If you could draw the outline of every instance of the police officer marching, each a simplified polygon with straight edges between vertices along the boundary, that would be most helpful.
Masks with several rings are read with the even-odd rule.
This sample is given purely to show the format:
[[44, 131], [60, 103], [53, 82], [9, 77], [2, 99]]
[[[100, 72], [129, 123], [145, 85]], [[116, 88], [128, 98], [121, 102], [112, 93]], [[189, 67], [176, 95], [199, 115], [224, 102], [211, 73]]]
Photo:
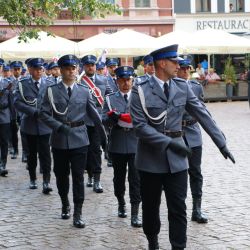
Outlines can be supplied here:
[[[16, 111], [15, 115], [12, 120], [11, 123], [11, 141], [13, 149], [12, 156], [11, 154], [11, 159], [16, 159], [19, 150], [18, 149], [18, 122], [20, 125], [20, 114]], [[12, 75], [10, 78], [10, 80], [12, 84], [12, 90], [13, 92], [16, 88], [20, 79], [21, 79], [22, 63], [21, 61], [12, 61], [10, 64], [11, 72], [12, 70]]]
[[139, 139], [136, 156], [135, 163], [140, 175], [142, 205], [143, 223], [143, 230], [148, 240], [148, 249], [159, 249], [158, 236], [160, 229], [160, 218], [159, 209], [161, 201], [162, 187], [166, 197], [168, 211], [169, 229], [169, 238], [173, 250], [185, 249], [187, 239], [186, 232], [187, 228], [186, 207], [185, 201], [187, 193], [187, 172], [188, 166], [187, 157], [191, 151], [185, 144], [183, 139], [182, 120], [185, 109], [197, 120], [213, 140], [225, 158], [230, 158], [234, 163], [234, 158], [227, 148], [225, 137], [215, 123], [206, 109], [194, 94], [191, 88], [183, 79], [175, 78], [179, 67], [178, 61], [180, 60], [177, 53], [178, 45], [172, 45], [153, 51], [150, 55], [154, 58], [155, 74], [149, 79], [134, 86], [132, 90], [130, 110], [136, 133]]
[[145, 74], [141, 76], [136, 77], [134, 81], [134, 84], [145, 81], [145, 80], [149, 78], [153, 75], [154, 75], [155, 71], [154, 69], [153, 58], [151, 55], [147, 55], [143, 57], [144, 70]]
[[78, 228], [85, 228], [85, 223], [82, 219], [82, 207], [84, 200], [84, 169], [86, 164], [89, 141], [85, 120], [86, 115], [92, 120], [95, 126], [99, 128], [100, 133], [105, 133], [101, 121], [101, 119], [96, 109], [95, 104], [89, 92], [88, 88], [76, 82], [77, 68], [79, 61], [77, 57], [73, 55], [66, 55], [61, 57], [58, 61], [62, 77], [62, 81], [52, 86], [48, 87], [41, 106], [40, 113], [41, 118], [52, 130], [50, 143], [51, 143], [54, 162], [54, 170], [58, 191], [62, 204], [62, 208], [61, 219], [70, 219], [70, 203], [68, 199], [69, 187], [69, 174], [72, 173], [73, 187], [73, 200], [74, 204], [73, 225]]
[[96, 73], [100, 75], [105, 75], [105, 63], [101, 61], [98, 61], [96, 64]]
[[[0, 151], [1, 149], [0, 154], [1, 158], [0, 159], [0, 174], [1, 176], [5, 176], [8, 174], [8, 170], [6, 169], [8, 150], [8, 145], [10, 133], [10, 125], [13, 115], [14, 115], [13, 102], [11, 89], [12, 85], [9, 79], [5, 78], [4, 78], [0, 76]], [[0, 58], [0, 69], [2, 68], [4, 61], [4, 60]]]
[[[201, 171], [202, 149], [202, 137], [200, 128], [196, 119], [195, 119], [186, 111], [183, 116], [183, 120], [182, 122], [184, 134], [184, 140], [188, 147], [192, 149], [192, 154], [188, 157], [189, 169], [188, 168], [189, 177], [191, 192], [193, 200], [193, 204], [192, 215], [191, 220], [200, 223], [207, 223], [208, 221], [207, 217], [201, 211], [202, 189], [203, 181], [203, 177]], [[186, 80], [186, 84], [189, 84], [194, 93], [203, 104], [204, 98], [203, 88], [200, 83], [194, 80], [190, 80], [190, 74], [191, 64], [190, 60], [186, 59], [184, 60], [180, 60], [179, 63], [180, 67], [178, 71], [177, 76], [182, 79]]]
[[[88, 178], [87, 187], [93, 187], [93, 191], [97, 193], [103, 193], [103, 188], [101, 184], [100, 180], [102, 169], [101, 165], [102, 163], [102, 158], [101, 143], [107, 143], [102, 141], [107, 139], [102, 137], [98, 127], [97, 128], [88, 116], [85, 120], [87, 127], [88, 135], [90, 142], [88, 150], [87, 164], [86, 168], [88, 172]], [[94, 100], [95, 100], [97, 109], [100, 115], [102, 114], [102, 109], [104, 101], [104, 96], [112, 92], [112, 91], [108, 85], [106, 77], [102, 75], [96, 74], [96, 66], [97, 58], [92, 55], [85, 55], [81, 60], [85, 74], [81, 80], [83, 85], [87, 86]], [[92, 182], [94, 178], [94, 183]]]
[[139, 205], [141, 201], [140, 194], [140, 189], [139, 176], [134, 164], [135, 155], [137, 144], [137, 139], [132, 125], [132, 121], [129, 112], [129, 101], [131, 93], [133, 74], [134, 76], [134, 68], [127, 66], [120, 66], [115, 71], [119, 91], [106, 96], [106, 99], [103, 110], [103, 123], [111, 128], [110, 135], [110, 140], [108, 150], [111, 155], [113, 164], [114, 174], [113, 182], [114, 186], [114, 193], [118, 201], [118, 217], [124, 218], [127, 217], [126, 205], [124, 197], [125, 193], [125, 187], [127, 168], [128, 164], [128, 170], [129, 192], [131, 207], [131, 225], [134, 227], [141, 227], [142, 224], [138, 217]]
[[59, 83], [61, 80], [60, 73], [60, 69], [57, 62], [50, 62], [47, 67], [48, 70], [50, 70], [51, 74], [50, 76], [47, 76], [48, 79], [55, 83]]
[[44, 94], [47, 87], [53, 83], [43, 78], [42, 79], [44, 59], [40, 58], [33, 58], [28, 61], [30, 76], [22, 79], [19, 82], [14, 95], [14, 103], [15, 107], [19, 112], [23, 113], [23, 117], [21, 121], [21, 132], [25, 134], [25, 137], [27, 141], [28, 149], [27, 164], [30, 178], [30, 182], [29, 189], [37, 189], [37, 177], [36, 173], [37, 161], [37, 154], [39, 155], [39, 159], [40, 167], [43, 173], [43, 194], [49, 194], [52, 190], [50, 183], [51, 161], [50, 151], [49, 140], [51, 129], [48, 127], [39, 119], [38, 114], [42, 98]]
[[108, 76], [107, 74], [108, 83], [111, 88], [113, 92], [117, 92], [118, 91], [118, 87], [116, 81], [115, 69], [118, 67], [118, 59], [116, 58], [108, 58], [106, 61], [106, 66], [108, 70]]

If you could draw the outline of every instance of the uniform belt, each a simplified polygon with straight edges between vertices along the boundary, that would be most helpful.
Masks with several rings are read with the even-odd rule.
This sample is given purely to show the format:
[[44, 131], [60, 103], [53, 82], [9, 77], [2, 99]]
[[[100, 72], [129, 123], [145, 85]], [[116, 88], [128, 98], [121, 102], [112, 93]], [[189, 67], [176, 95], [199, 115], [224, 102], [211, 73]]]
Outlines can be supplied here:
[[198, 120], [193, 119], [191, 120], [183, 120], [182, 122], [182, 126], [187, 127], [185, 126], [190, 126], [198, 122], [196, 121]]
[[118, 125], [116, 125], [115, 128], [120, 129], [126, 132], [130, 132], [129, 131], [133, 130], [133, 128], [130, 128], [122, 127]]
[[76, 122], [62, 122], [65, 124], [71, 127], [71, 128], [76, 127], [78, 127], [83, 125], [86, 123], [83, 121], [80, 121]]
[[162, 133], [172, 138], [175, 138], [184, 136], [184, 132], [182, 131], [165, 131]]

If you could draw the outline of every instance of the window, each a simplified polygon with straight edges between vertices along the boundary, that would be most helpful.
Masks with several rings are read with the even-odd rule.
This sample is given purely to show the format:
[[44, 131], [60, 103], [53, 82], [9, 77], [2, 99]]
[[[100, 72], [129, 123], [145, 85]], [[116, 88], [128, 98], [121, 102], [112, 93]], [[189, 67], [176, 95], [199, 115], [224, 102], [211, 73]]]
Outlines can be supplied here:
[[115, 0], [101, 0], [102, 2], [110, 4], [115, 4]]
[[196, 12], [211, 12], [211, 0], [196, 0]]
[[230, 2], [229, 6], [230, 12], [243, 12], [244, 10], [244, 0], [230, 0]]
[[135, 0], [135, 7], [150, 7], [150, 0]]

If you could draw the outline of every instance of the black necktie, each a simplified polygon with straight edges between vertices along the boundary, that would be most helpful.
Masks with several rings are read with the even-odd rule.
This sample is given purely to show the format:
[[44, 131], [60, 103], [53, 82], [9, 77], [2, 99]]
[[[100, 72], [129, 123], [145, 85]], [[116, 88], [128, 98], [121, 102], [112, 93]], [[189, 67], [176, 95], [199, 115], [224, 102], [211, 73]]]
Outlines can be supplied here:
[[169, 86], [167, 82], [165, 82], [164, 85], [164, 92], [167, 99], [169, 98]]
[[90, 77], [91, 80], [94, 84], [94, 77]]
[[67, 88], [69, 99], [71, 97], [72, 91], [70, 87], [68, 87], [68, 90]]
[[124, 98], [126, 103], [128, 103], [128, 95], [126, 94], [124, 94]]
[[37, 81], [35, 81], [36, 88], [39, 89], [39, 82]]

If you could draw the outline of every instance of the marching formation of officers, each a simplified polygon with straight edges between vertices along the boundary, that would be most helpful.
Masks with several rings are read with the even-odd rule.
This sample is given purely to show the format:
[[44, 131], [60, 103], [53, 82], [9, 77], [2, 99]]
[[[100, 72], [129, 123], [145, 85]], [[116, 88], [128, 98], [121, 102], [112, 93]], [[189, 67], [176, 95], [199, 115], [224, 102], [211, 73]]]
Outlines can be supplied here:
[[[148, 241], [148, 249], [159, 249], [158, 236], [160, 229], [160, 207], [162, 191], [165, 193], [168, 211], [169, 229], [169, 239], [173, 249], [184, 249], [186, 245], [187, 216], [186, 211], [187, 182], [189, 173], [193, 204], [192, 221], [207, 223], [208, 219], [201, 211], [202, 188], [203, 178], [201, 172], [202, 140], [199, 123], [210, 136], [225, 158], [234, 159], [227, 147], [225, 136], [218, 127], [203, 103], [203, 90], [198, 82], [190, 80], [190, 61], [179, 57], [177, 53], [178, 45], [172, 45], [157, 50], [144, 57], [145, 76], [135, 77], [134, 68], [129, 66], [118, 66], [118, 60], [114, 58], [107, 59], [105, 64], [92, 55], [87, 55], [80, 59], [73, 55], [63, 55], [58, 61], [47, 64], [42, 58], [29, 58], [25, 62], [29, 71], [24, 75], [22, 62], [12, 61], [8, 67], [0, 58], [0, 141], [1, 151], [0, 176], [8, 176], [7, 164], [8, 146], [12, 145], [11, 158], [16, 160], [18, 152], [18, 124], [20, 128], [22, 143], [22, 161], [26, 162], [30, 180], [29, 189], [37, 189], [37, 159], [39, 159], [40, 171], [43, 176], [42, 193], [47, 194], [53, 191], [50, 183], [52, 155], [57, 188], [62, 204], [61, 218], [67, 220], [71, 215], [71, 206], [68, 198], [70, 171], [72, 176], [73, 202], [73, 225], [78, 228], [85, 228], [85, 223], [82, 217], [82, 208], [85, 197], [84, 190], [84, 170], [88, 175], [86, 186], [92, 187], [94, 192], [102, 193], [101, 177], [102, 169], [102, 149], [109, 166], [113, 167], [113, 175], [114, 194], [118, 202], [118, 217], [127, 218], [125, 195], [126, 177], [128, 171], [129, 193], [131, 208], [131, 226], [142, 227]], [[139, 206], [142, 201], [142, 223], [138, 216]], [[81, 63], [82, 73], [78, 70]]]

